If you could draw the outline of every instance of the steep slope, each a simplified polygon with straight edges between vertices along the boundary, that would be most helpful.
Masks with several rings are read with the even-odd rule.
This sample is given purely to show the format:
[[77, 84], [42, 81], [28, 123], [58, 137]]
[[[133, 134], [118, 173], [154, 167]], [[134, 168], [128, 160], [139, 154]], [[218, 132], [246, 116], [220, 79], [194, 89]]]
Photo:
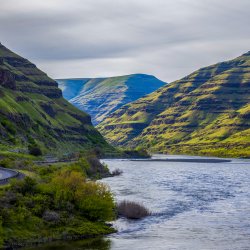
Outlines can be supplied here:
[[110, 114], [119, 108], [123, 105], [136, 100], [154, 91], [167, 83], [164, 83], [153, 76], [141, 74], [134, 74], [125, 76], [105, 78], [96, 78], [92, 79], [88, 78], [78, 79], [61, 79], [57, 80], [58, 83], [63, 92], [63, 96], [74, 105], [84, 111], [90, 114], [94, 125], [98, 124]]
[[56, 82], [50, 78], [33, 64], [12, 52], [0, 43], [0, 150], [6, 150], [27, 152], [27, 148], [36, 146], [42, 148], [43, 153], [49, 153], [53, 152], [60, 153], [68, 153], [77, 150], [77, 151], [91, 147], [99, 146], [103, 148], [110, 148], [98, 131], [92, 126], [90, 116], [79, 110], [65, 100]]
[[99, 131], [112, 143], [115, 145], [137, 146], [144, 147], [156, 152], [164, 152], [229, 156], [237, 156], [250, 157], [250, 52], [249, 52], [233, 60], [216, 64], [199, 70], [180, 80], [169, 84], [154, 92], [146, 97], [124, 106], [112, 114], [98, 126]]

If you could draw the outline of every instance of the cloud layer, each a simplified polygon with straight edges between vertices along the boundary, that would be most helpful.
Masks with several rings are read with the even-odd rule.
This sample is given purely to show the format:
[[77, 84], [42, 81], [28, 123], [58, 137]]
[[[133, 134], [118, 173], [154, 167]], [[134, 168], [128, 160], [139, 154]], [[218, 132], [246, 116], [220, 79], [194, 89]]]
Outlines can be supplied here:
[[115, 0], [21, 0], [2, 1], [1, 6], [0, 25], [1, 42], [23, 56], [30, 59], [51, 76], [55, 78], [109, 76], [136, 73], [146, 73], [155, 75], [165, 81], [171, 81], [181, 77], [200, 67], [223, 60], [232, 58], [250, 50], [250, 35], [249, 31], [250, 17], [249, 13], [250, 5], [250, 0], [202, 0]]

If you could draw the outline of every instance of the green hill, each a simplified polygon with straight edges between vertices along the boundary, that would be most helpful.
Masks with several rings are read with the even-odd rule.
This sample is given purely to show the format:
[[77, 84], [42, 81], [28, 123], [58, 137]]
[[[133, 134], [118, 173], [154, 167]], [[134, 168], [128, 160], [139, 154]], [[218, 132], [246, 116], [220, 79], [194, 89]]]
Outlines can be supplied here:
[[33, 64], [27, 60], [17, 55], [0, 44], [0, 151], [27, 152], [29, 148], [36, 147], [40, 147], [44, 153], [55, 153], [59, 154], [64, 153], [68, 153], [98, 146], [106, 150], [111, 148], [99, 133], [92, 125], [90, 116], [76, 108], [64, 99], [57, 83], [40, 70]]
[[249, 52], [235, 59], [200, 69], [178, 81], [173, 82], [167, 85], [147, 96], [122, 107], [105, 119], [98, 127], [99, 131], [114, 145], [123, 145], [134, 147], [138, 146], [148, 149], [153, 152], [176, 153], [241, 157], [250, 157], [250, 52]]
[[94, 125], [96, 125], [113, 112], [125, 104], [136, 100], [156, 90], [166, 84], [153, 76], [142, 74], [134, 74], [130, 75], [106, 78], [93, 78], [71, 79], [58, 79], [59, 87], [62, 89], [63, 95], [67, 100], [80, 109], [90, 114]]

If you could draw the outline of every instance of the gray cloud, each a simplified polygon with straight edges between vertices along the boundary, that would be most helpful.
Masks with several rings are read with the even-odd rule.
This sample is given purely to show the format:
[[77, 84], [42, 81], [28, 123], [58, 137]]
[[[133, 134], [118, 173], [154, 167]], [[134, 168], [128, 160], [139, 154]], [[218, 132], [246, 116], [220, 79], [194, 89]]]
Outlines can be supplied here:
[[143, 0], [59, 0], [1, 0], [0, 26], [1, 42], [10, 48], [33, 61], [50, 75], [55, 78], [96, 76], [106, 76], [126, 74], [139, 72], [153, 74], [166, 81], [177, 79], [200, 67], [237, 56], [244, 52], [249, 50], [250, 40], [249, 26], [250, 20], [249, 12], [250, 6], [249, 0], [240, 0], [236, 1], [230, 0]]

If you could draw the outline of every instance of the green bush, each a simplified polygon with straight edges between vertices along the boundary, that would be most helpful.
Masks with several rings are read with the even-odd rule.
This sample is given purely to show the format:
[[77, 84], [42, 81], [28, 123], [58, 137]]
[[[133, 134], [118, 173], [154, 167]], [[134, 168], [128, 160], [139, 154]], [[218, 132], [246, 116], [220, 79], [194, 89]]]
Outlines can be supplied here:
[[79, 236], [104, 234], [114, 231], [105, 225], [105, 221], [111, 221], [115, 216], [115, 206], [112, 194], [107, 186], [96, 182], [87, 180], [85, 171], [89, 164], [86, 160], [82, 159], [79, 163], [65, 164], [49, 166], [35, 167], [30, 168], [34, 173], [35, 178], [27, 177], [21, 180], [11, 180], [10, 185], [0, 190], [0, 245], [4, 241], [8, 246], [17, 242], [26, 242], [35, 241], [44, 238], [62, 239], [66, 236]]
[[32, 179], [32, 178], [27, 176], [27, 177], [24, 178], [24, 180], [20, 181], [14, 179], [13, 181], [12, 179], [12, 184], [11, 189], [17, 192], [23, 194], [21, 195], [30, 194], [34, 194], [36, 192], [36, 188], [37, 184], [36, 180]]
[[11, 168], [13, 164], [13, 160], [6, 158], [2, 159], [0, 161], [0, 166], [6, 168]]
[[36, 145], [29, 145], [28, 150], [29, 148], [29, 153], [34, 156], [41, 156], [42, 155], [42, 151], [40, 147]]
[[83, 173], [75, 171], [72, 171], [68, 169], [63, 170], [58, 172], [56, 176], [52, 179], [51, 184], [51, 190], [53, 191], [56, 203], [56, 207], [65, 208], [65, 205], [70, 201], [75, 207], [79, 209], [79, 212], [87, 218], [94, 221], [101, 221], [112, 220], [114, 217], [114, 202], [113, 197], [108, 187], [103, 184], [90, 181], [86, 181], [86, 179]]
[[91, 168], [91, 167], [89, 163], [86, 158], [80, 158], [78, 162], [78, 164], [86, 174], [87, 175], [88, 175]]
[[87, 216], [88, 219], [96, 221], [109, 221], [113, 219], [114, 219], [114, 207], [115, 209], [113, 197], [108, 188], [106, 185], [99, 183], [91, 182], [87, 182], [82, 191], [79, 194], [79, 199], [78, 204], [77, 204], [82, 214]]

